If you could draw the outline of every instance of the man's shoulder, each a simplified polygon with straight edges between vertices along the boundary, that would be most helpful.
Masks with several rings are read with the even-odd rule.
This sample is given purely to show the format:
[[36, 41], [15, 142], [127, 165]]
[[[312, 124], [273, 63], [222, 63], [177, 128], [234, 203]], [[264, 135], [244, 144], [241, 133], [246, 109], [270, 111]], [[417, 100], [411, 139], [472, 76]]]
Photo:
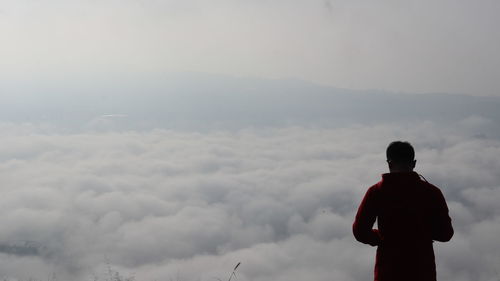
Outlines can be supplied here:
[[379, 191], [380, 191], [380, 190], [382, 186], [382, 181], [380, 181], [376, 183], [369, 187], [367, 191], [369, 193], [375, 193]]
[[439, 187], [431, 183], [424, 179], [421, 179], [421, 185], [426, 191], [427, 196], [428, 196], [437, 200], [444, 198], [444, 197], [443, 193]]
[[441, 189], [435, 185], [431, 183], [424, 179], [420, 179], [420, 184], [429, 190], [433, 192], [437, 192], [441, 193]]

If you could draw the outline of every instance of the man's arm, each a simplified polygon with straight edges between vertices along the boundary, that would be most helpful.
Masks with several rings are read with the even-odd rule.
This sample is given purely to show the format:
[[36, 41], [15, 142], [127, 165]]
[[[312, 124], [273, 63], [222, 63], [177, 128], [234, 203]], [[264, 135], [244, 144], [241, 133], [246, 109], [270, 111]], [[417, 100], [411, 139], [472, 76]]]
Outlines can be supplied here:
[[436, 204], [435, 211], [433, 215], [432, 224], [432, 239], [436, 241], [445, 242], [449, 241], [452, 237], [454, 235], [454, 231], [451, 223], [451, 219], [449, 215], [449, 210], [444, 197], [441, 191], [436, 188], [437, 192], [436, 193]]
[[377, 216], [376, 205], [376, 199], [374, 195], [374, 189], [372, 186], [367, 192], [364, 197], [358, 209], [355, 220], [353, 224], [353, 233], [356, 239], [360, 242], [374, 246], [379, 245], [381, 241], [380, 236], [377, 229], [372, 229], [375, 222]]

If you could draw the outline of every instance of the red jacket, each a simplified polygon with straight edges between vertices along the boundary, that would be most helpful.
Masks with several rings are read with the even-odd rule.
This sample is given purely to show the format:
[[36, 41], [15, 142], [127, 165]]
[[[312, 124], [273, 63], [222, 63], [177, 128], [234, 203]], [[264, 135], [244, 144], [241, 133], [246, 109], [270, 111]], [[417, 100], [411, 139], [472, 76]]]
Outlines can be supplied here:
[[[421, 179], [416, 172], [407, 173], [390, 173], [382, 175], [382, 180], [373, 186], [369, 188], [359, 207], [353, 226], [353, 232], [356, 239], [361, 242], [374, 246], [378, 246], [375, 267], [375, 281], [436, 281], [436, 270], [434, 253], [432, 243], [436, 241], [446, 242], [450, 240], [454, 233], [445, 200], [439, 188]], [[378, 230], [372, 228], [376, 219], [378, 224]]]

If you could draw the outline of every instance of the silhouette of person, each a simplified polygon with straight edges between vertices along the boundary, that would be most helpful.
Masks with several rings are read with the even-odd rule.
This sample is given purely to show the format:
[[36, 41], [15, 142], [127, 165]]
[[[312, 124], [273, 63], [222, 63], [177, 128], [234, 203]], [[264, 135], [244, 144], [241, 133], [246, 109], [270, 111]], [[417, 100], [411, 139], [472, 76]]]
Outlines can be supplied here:
[[[382, 180], [369, 188], [364, 197], [358, 209], [353, 226], [353, 233], [357, 241], [377, 247], [374, 275], [374, 281], [436, 281], [436, 270], [433, 241], [448, 242], [452, 237], [454, 233], [445, 199], [439, 188], [431, 184], [413, 170], [416, 164], [414, 148], [407, 142], [395, 141], [390, 144], [386, 151], [388, 164], [390, 172], [382, 175]], [[377, 219], [378, 229], [372, 228]]]

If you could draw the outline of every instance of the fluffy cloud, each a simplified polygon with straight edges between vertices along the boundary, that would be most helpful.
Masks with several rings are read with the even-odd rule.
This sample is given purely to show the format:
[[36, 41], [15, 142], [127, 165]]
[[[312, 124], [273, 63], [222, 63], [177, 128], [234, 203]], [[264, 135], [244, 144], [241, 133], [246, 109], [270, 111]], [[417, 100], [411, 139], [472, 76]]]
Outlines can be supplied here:
[[378, 180], [385, 169], [384, 148], [393, 139], [408, 139], [417, 148], [418, 170], [430, 181], [441, 187], [448, 201], [457, 232], [451, 243], [436, 245], [440, 280], [493, 280], [500, 260], [498, 217], [500, 140], [496, 139], [476, 138], [467, 132], [437, 126], [428, 122], [407, 126], [397, 125], [363, 126], [335, 129], [297, 127], [232, 131], [214, 131], [203, 133], [156, 130], [140, 132], [113, 132], [60, 134], [34, 133], [33, 127], [4, 124], [0, 149], [0, 190], [0, 244], [36, 248], [36, 254], [22, 255], [9, 251], [0, 254], [0, 271], [4, 277], [24, 279], [31, 277], [44, 279], [55, 273], [58, 280], [87, 280], [91, 275], [104, 276], [108, 263], [124, 275], [134, 275], [137, 280], [197, 280], [226, 279], [236, 262], [243, 262], [237, 273], [239, 280], [294, 280], [298, 278], [319, 280], [369, 280], [373, 269], [374, 248], [354, 242], [350, 229], [356, 208], [367, 187]]

